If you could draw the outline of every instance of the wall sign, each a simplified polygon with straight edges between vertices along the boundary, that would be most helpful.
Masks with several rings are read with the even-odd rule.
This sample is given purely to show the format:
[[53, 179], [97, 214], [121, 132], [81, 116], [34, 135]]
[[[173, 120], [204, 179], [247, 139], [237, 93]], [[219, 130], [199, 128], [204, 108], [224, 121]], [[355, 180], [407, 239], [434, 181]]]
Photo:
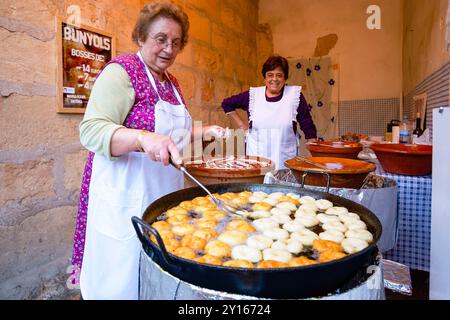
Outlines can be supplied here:
[[115, 56], [115, 39], [108, 33], [83, 25], [76, 27], [62, 20], [58, 20], [57, 26], [58, 30], [58, 43], [57, 84], [57, 113], [84, 113], [94, 81], [105, 64]]

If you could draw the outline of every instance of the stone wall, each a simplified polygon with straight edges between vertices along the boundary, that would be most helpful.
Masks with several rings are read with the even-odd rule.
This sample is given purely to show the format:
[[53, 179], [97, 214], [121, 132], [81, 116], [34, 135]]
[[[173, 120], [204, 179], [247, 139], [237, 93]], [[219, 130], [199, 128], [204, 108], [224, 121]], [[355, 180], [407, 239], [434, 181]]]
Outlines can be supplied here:
[[[81, 10], [81, 23], [96, 28], [110, 32], [116, 37], [118, 55], [138, 50], [130, 39], [134, 20], [145, 1], [139, 0], [116, 1], [102, 0], [76, 0], [72, 1], [54, 0], [2, 0], [0, 7], [0, 129], [0, 299], [43, 297], [35, 292], [57, 275], [64, 273], [69, 264], [81, 178], [87, 151], [80, 145], [78, 127], [82, 115], [56, 113], [56, 16], [67, 17], [67, 7], [77, 4]], [[220, 103], [224, 97], [247, 89], [249, 85], [258, 84], [259, 64], [260, 59], [257, 55], [257, 45], [264, 49], [264, 53], [271, 51], [270, 29], [258, 27], [258, 0], [178, 0], [189, 15], [191, 24], [190, 41], [171, 69], [180, 82], [193, 119], [200, 120], [205, 124], [231, 125], [221, 110]]]

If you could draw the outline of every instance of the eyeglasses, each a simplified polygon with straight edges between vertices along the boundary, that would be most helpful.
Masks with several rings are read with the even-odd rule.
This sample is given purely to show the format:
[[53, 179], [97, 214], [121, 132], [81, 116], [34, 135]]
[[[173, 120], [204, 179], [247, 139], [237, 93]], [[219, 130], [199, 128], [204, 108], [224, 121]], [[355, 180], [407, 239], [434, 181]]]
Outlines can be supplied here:
[[178, 39], [171, 41], [168, 40], [167, 36], [160, 36], [154, 37], [150, 36], [150, 38], [152, 38], [161, 49], [165, 49], [168, 48], [169, 45], [171, 45], [172, 49], [177, 51], [181, 49], [182, 43], [180, 39]]

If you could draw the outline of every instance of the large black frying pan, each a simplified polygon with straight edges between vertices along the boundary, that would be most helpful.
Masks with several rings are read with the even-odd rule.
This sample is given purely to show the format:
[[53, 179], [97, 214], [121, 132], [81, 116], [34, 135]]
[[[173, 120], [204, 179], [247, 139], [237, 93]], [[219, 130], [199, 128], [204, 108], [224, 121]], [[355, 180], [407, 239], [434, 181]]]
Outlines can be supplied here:
[[[344, 206], [351, 212], [357, 213], [366, 224], [369, 231], [373, 234], [374, 240], [368, 247], [361, 251], [338, 260], [307, 266], [287, 268], [263, 269], [234, 268], [204, 264], [178, 257], [167, 252], [162, 240], [157, 231], [150, 226], [158, 216], [183, 201], [192, 199], [198, 196], [204, 196], [205, 192], [199, 186], [174, 192], [160, 198], [147, 207], [143, 215], [143, 220], [133, 216], [132, 221], [145, 252], [158, 264], [165, 270], [174, 276], [189, 283], [205, 288], [232, 293], [260, 297], [281, 299], [315, 297], [325, 295], [335, 291], [343, 286], [374, 261], [374, 257], [378, 251], [376, 244], [381, 235], [382, 227], [377, 217], [368, 209], [350, 200], [337, 196], [328, 193], [287, 186], [264, 184], [241, 184], [226, 184], [208, 185], [209, 190], [213, 193], [238, 192], [246, 190], [254, 192], [261, 191], [268, 193], [280, 192], [311, 196], [316, 199], [327, 199], [337, 206]], [[147, 232], [153, 234], [157, 240], [159, 247], [149, 239]]]

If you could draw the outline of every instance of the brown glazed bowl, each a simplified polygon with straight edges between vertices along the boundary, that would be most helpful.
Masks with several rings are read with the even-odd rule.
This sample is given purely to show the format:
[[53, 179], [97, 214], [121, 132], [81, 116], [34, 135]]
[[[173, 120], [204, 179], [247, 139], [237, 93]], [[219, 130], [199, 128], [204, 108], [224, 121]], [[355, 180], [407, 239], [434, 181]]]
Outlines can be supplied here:
[[432, 170], [432, 146], [426, 145], [402, 144], [374, 144], [370, 147], [375, 153], [384, 170], [387, 172], [403, 175], [419, 176], [431, 174]]
[[318, 173], [325, 172], [330, 173], [330, 187], [341, 188], [350, 188], [357, 189], [362, 186], [367, 175], [376, 169], [376, 165], [375, 164], [363, 161], [344, 158], [328, 157], [310, 157], [306, 159], [327, 167], [328, 169], [326, 170], [304, 162], [295, 158], [285, 161], [285, 166], [289, 168], [299, 183], [302, 183], [302, 176], [305, 171], [310, 171], [314, 172], [307, 175], [305, 179], [305, 184], [315, 186], [326, 186], [326, 176]]
[[[185, 166], [188, 172], [202, 183], [205, 184], [232, 183], [263, 183], [265, 174], [273, 170], [275, 166], [274, 162], [267, 158], [254, 156], [225, 156], [221, 157], [214, 157], [207, 159], [185, 161]], [[185, 181], [185, 187], [198, 186], [188, 178]]]
[[340, 141], [324, 141], [322, 142], [313, 142], [307, 143], [307, 148], [310, 152], [312, 156], [317, 157], [335, 157], [342, 158], [357, 159], [359, 152], [363, 149], [363, 145], [361, 143]]

